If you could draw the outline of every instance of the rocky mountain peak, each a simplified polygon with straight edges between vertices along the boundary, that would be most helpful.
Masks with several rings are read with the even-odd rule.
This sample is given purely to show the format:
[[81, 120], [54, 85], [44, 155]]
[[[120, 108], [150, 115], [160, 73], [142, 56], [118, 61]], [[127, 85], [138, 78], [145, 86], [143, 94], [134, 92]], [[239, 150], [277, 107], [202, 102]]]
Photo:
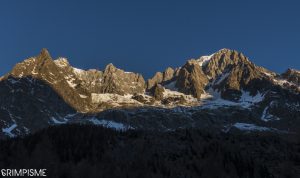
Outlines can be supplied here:
[[216, 52], [219, 53], [226, 53], [234, 51], [236, 51], [228, 48], [223, 48], [218, 51]]
[[101, 90], [102, 93], [114, 93], [122, 95], [127, 94], [143, 93], [143, 92], [145, 88], [145, 82], [142, 76], [142, 75], [131, 72], [126, 72], [123, 70], [119, 69], [116, 67], [111, 63], [106, 66], [106, 67], [103, 73], [103, 76]]
[[214, 78], [221, 74], [230, 67], [234, 67], [234, 66], [246, 64], [247, 65], [254, 65], [249, 61], [247, 57], [246, 57], [241, 53], [237, 51], [228, 49], [223, 49], [213, 54], [207, 64], [208, 65], [203, 66], [203, 70], [205, 74], [207, 74], [210, 78]]
[[112, 63], [109, 63], [105, 68], [104, 72], [113, 72], [117, 70], [117, 66], [116, 68]]
[[48, 49], [42, 49], [39, 55], [38, 56], [29, 58], [19, 63], [17, 63], [9, 74], [15, 77], [30, 76], [39, 77], [43, 77], [40, 75], [44, 74], [46, 75], [46, 74], [50, 72], [48, 71], [57, 72], [57, 70], [56, 66], [49, 53], [47, 50]]
[[205, 93], [205, 87], [208, 82], [208, 78], [207, 77], [203, 72], [197, 60], [192, 59], [192, 60], [187, 61], [185, 65], [181, 68], [180, 69], [179, 74], [177, 78], [176, 87], [180, 91], [186, 94], [190, 94], [197, 98], [201, 98], [201, 94]]
[[[148, 80], [147, 85], [147, 89], [151, 89], [156, 84], [160, 84], [168, 88], [172, 88], [186, 94], [190, 94], [197, 98], [200, 98], [202, 94], [206, 93], [205, 89], [210, 87], [220, 93], [222, 97], [231, 100], [238, 100], [242, 90], [250, 90], [254, 93], [263, 88], [258, 85], [252, 86], [252, 84], [267, 78], [273, 77], [273, 75], [269, 74], [269, 71], [252, 63], [248, 58], [241, 53], [235, 50], [226, 49], [222, 49], [208, 56], [203, 56], [197, 59], [192, 59], [187, 61], [184, 66], [175, 71], [170, 69], [162, 73], [161, 72], [157, 72], [154, 77]], [[168, 80], [166, 80], [165, 74], [167, 74], [170, 73]]]
[[46, 48], [43, 48], [40, 53], [37, 57], [37, 60], [43, 61], [46, 60], [52, 60], [52, 58], [49, 52]]
[[175, 70], [173, 68], [169, 67], [165, 70], [164, 74], [164, 78], [167, 80], [169, 80], [173, 77]]

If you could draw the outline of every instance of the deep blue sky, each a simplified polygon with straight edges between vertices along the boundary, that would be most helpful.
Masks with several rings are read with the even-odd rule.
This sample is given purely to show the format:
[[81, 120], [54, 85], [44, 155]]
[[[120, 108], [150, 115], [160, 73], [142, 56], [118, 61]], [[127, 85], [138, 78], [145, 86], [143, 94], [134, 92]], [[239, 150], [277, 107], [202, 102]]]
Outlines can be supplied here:
[[278, 72], [282, 72], [289, 67], [300, 69], [300, 2], [288, 0], [281, 1], [253, 0], [199, 0], [195, 1], [173, 0], [109, 0], [105, 1], [101, 0], [96, 1], [82, 0], [2, 0], [0, 4], [0, 72], [1, 76], [8, 71], [18, 62], [28, 57], [37, 55], [42, 48], [48, 48], [54, 58], [61, 56], [67, 57], [73, 66], [84, 69], [93, 68], [103, 69], [110, 61], [120, 68], [127, 70], [141, 73], [147, 78], [151, 76], [157, 71], [163, 70], [168, 66], [176, 67], [184, 64], [187, 59], [212, 53], [222, 48], [229, 48], [241, 51], [257, 64]]

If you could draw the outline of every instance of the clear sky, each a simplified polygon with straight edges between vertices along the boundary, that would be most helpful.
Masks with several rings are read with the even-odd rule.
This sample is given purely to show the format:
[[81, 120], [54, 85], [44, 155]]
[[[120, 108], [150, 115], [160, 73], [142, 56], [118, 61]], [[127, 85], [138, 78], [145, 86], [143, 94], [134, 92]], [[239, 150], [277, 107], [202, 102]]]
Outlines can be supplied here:
[[60, 56], [67, 57], [73, 66], [84, 69], [93, 68], [103, 69], [107, 63], [112, 63], [125, 70], [142, 73], [147, 78], [169, 66], [176, 67], [183, 65], [187, 59], [193, 58], [212, 53], [222, 48], [235, 49], [242, 52], [257, 64], [278, 72], [282, 72], [288, 68], [300, 69], [300, 0], [250, 0], [146, 0], [94, 0], [0, 0], [0, 74], [2, 75], [10, 71], [14, 64], [28, 57], [37, 55], [42, 48], [48, 48], [54, 59]]

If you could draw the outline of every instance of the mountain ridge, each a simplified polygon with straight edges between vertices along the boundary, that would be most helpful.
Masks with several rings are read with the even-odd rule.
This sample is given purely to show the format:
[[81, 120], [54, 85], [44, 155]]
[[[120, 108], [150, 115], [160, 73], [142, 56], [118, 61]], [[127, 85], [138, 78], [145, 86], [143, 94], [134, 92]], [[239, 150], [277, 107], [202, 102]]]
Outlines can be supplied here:
[[[141, 74], [125, 71], [116, 67], [111, 63], [106, 66], [103, 71], [94, 69], [84, 70], [73, 67], [66, 58], [53, 59], [47, 50], [43, 49], [38, 56], [29, 58], [19, 63], [7, 74], [0, 78], [0, 99], [2, 98], [0, 113], [3, 113], [3, 117], [0, 121], [0, 126], [4, 135], [16, 135], [27, 133], [26, 129], [33, 131], [50, 125], [70, 123], [88, 123], [113, 126], [120, 124], [125, 128], [156, 129], [164, 130], [189, 127], [203, 127], [200, 123], [221, 129], [230, 128], [233, 121], [238, 122], [245, 122], [242, 118], [252, 118], [245, 121], [263, 126], [267, 126], [285, 130], [295, 128], [285, 123], [292, 122], [298, 122], [300, 115], [300, 71], [293, 69], [289, 69], [281, 75], [256, 65], [240, 52], [228, 49], [222, 49], [211, 55], [189, 60], [183, 66], [174, 69], [168, 66], [164, 72], [158, 72], [146, 82]], [[239, 113], [239, 118], [232, 120], [227, 117], [237, 117], [233, 113]], [[230, 113], [227, 116], [216, 110], [223, 110]], [[46, 97], [51, 93], [52, 99]], [[168, 122], [162, 120], [170, 118]], [[35, 111], [36, 115], [30, 116]], [[278, 124], [282, 122], [284, 127]], [[35, 122], [41, 124], [31, 124]]]

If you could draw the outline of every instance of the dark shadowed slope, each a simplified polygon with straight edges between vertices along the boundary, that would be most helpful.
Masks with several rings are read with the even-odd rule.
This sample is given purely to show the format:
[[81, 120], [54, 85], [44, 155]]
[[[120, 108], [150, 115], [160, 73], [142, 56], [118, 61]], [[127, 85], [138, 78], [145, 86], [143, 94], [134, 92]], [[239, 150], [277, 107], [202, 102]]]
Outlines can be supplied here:
[[300, 173], [300, 139], [295, 136], [286, 138], [277, 134], [261, 134], [257, 133], [247, 134], [238, 133], [234, 134], [230, 133], [215, 134], [207, 131], [191, 130], [180, 130], [167, 133], [138, 131], [118, 132], [100, 127], [92, 126], [69, 125], [50, 128], [24, 138], [18, 138], [5, 141], [0, 141], [0, 168], [47, 168], [47, 174], [51, 177], [83, 177], [87, 178], [92, 177], [172, 177], [235, 178], [278, 178], [282, 177], [297, 178]]

